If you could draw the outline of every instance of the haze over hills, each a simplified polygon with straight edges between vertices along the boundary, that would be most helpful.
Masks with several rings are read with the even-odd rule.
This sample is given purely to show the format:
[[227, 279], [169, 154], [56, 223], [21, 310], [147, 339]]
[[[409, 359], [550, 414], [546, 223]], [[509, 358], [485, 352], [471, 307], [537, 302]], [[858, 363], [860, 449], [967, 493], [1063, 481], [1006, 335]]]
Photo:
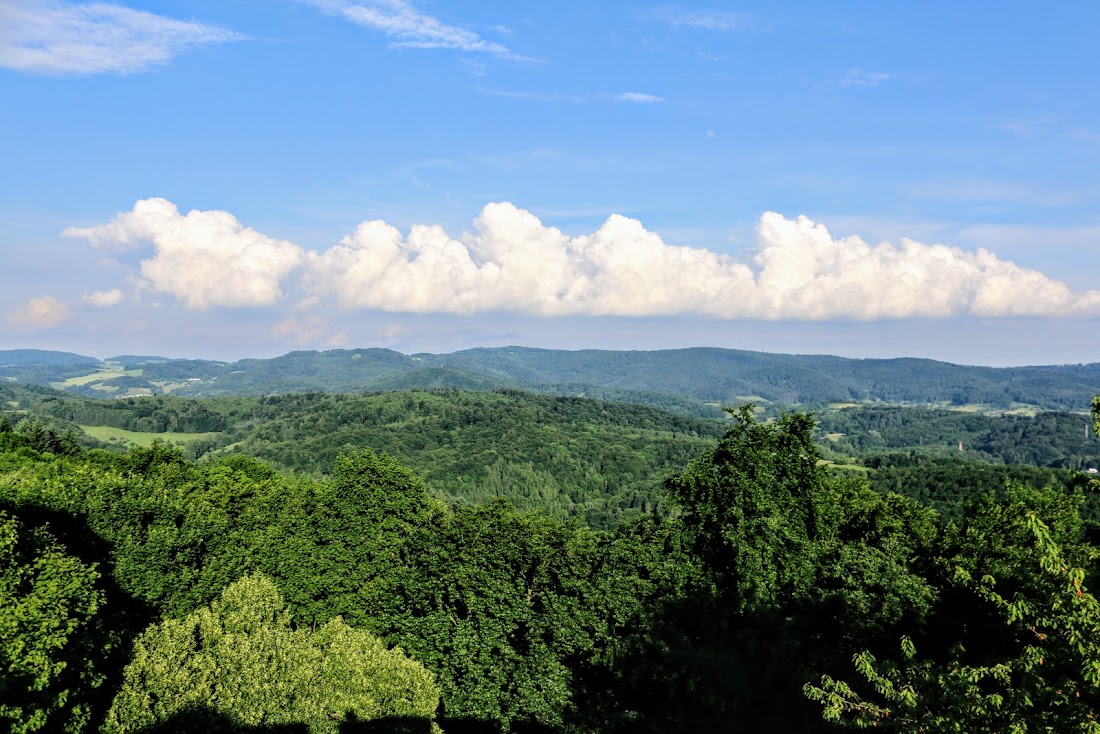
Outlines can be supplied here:
[[156, 394], [188, 396], [241, 396], [314, 391], [338, 393], [441, 387], [481, 390], [516, 388], [551, 394], [581, 396], [653, 405], [683, 413], [714, 415], [718, 405], [750, 401], [794, 405], [848, 401], [983, 406], [996, 410], [1027, 408], [1084, 411], [1100, 388], [1100, 364], [1000, 368], [958, 365], [918, 358], [855, 359], [823, 355], [789, 355], [716, 348], [647, 351], [565, 350], [507, 347], [471, 349], [447, 354], [406, 354], [379, 348], [292, 352], [279, 357], [228, 362], [126, 355], [103, 360], [70, 353], [35, 350], [0, 350], [0, 379], [44, 385], [92, 397]]

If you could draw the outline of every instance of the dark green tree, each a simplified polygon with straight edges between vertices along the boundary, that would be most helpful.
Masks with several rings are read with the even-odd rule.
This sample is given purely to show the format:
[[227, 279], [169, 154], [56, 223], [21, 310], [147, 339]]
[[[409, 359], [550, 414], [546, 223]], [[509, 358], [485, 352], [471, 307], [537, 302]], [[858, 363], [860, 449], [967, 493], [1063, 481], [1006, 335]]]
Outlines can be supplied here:
[[[845, 666], [852, 642], [877, 646], [890, 632], [917, 623], [928, 612], [935, 595], [914, 564], [935, 538], [936, 528], [930, 512], [899, 496], [883, 496], [870, 490], [861, 479], [832, 472], [820, 458], [813, 441], [813, 419], [805, 414], [784, 415], [772, 423], [756, 423], [751, 405], [734, 411], [736, 422], [713, 451], [705, 453], [669, 484], [670, 497], [682, 507], [685, 538], [709, 576], [710, 594], [696, 592], [690, 603], [675, 610], [666, 623], [671, 628], [688, 623], [700, 632], [682, 635], [676, 654], [684, 660], [682, 678], [671, 680], [698, 701], [713, 705], [710, 720], [695, 718], [693, 727], [734, 725], [757, 731], [813, 730], [814, 711], [796, 703], [802, 684], [816, 674]], [[785, 718], [777, 719], [770, 712], [784, 706]]]
[[90, 696], [103, 681], [103, 672], [97, 668], [97, 661], [105, 655], [96, 635], [96, 618], [105, 597], [95, 584], [100, 576], [96, 569], [65, 553], [45, 529], [29, 529], [5, 512], [0, 512], [0, 721], [6, 730], [18, 734], [40, 731], [79, 732], [87, 725], [92, 715]]

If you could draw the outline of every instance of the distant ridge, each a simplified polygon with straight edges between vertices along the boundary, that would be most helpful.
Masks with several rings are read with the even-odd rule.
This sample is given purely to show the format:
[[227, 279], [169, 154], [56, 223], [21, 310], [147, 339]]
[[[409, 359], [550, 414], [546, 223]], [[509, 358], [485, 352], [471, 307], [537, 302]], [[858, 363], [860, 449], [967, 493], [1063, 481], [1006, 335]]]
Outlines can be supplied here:
[[297, 351], [269, 359], [245, 359], [230, 363], [207, 360], [122, 356], [103, 361], [76, 354], [38, 350], [0, 350], [0, 379], [60, 387], [70, 392], [96, 397], [142, 393], [168, 393], [184, 396], [254, 395], [312, 391], [344, 393], [416, 388], [452, 387], [477, 390], [514, 389], [651, 404], [682, 412], [712, 415], [718, 405], [753, 401], [792, 405], [845, 402], [980, 405], [1001, 411], [1021, 407], [1085, 411], [1093, 395], [1100, 394], [1100, 364], [998, 368], [960, 365], [919, 358], [857, 359], [825, 355], [788, 355], [705, 347], [657, 351], [562, 350], [515, 347], [469, 349], [447, 354], [404, 354], [384, 348]]

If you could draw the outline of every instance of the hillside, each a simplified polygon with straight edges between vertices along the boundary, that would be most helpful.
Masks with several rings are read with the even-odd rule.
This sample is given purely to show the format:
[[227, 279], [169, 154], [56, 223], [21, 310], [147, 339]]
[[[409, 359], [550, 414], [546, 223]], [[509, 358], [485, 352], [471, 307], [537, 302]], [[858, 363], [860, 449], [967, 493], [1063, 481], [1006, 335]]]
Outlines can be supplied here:
[[[75, 425], [100, 442], [85, 440], [85, 445], [116, 447], [147, 443], [153, 438], [183, 444], [190, 456], [207, 460], [230, 454], [247, 454], [282, 468], [329, 475], [339, 454], [367, 448], [392, 455], [418, 473], [437, 496], [470, 504], [505, 498], [522, 508], [539, 508], [558, 517], [575, 517], [594, 527], [612, 527], [625, 518], [658, 511], [663, 503], [665, 477], [681, 470], [693, 456], [713, 445], [724, 429], [724, 422], [692, 418], [638, 405], [510, 391], [478, 392], [450, 389], [400, 391], [363, 395], [293, 394], [256, 398], [186, 398], [167, 396], [114, 400], [93, 400], [41, 387], [0, 386], [0, 417], [5, 406], [38, 415], [60, 429]], [[22, 416], [13, 412], [8, 417], [15, 422]]]
[[1085, 412], [1092, 396], [1100, 392], [1100, 364], [999, 368], [956, 365], [924, 359], [855, 359], [817, 355], [786, 355], [713, 348], [650, 351], [558, 350], [511, 347], [466, 350], [449, 354], [403, 354], [387, 349], [364, 349], [292, 352], [272, 359], [246, 359], [231, 363], [203, 360], [121, 357], [100, 361], [89, 357], [28, 350], [0, 351], [0, 378], [45, 385], [92, 397], [149, 394], [169, 394], [198, 397], [262, 395], [314, 391], [344, 393], [399, 389], [447, 387], [481, 390], [515, 388], [556, 395], [570, 395], [646, 404], [690, 415], [715, 417], [717, 406], [752, 400], [783, 405], [800, 405], [851, 401], [950, 406], [972, 405], [1002, 411], [1020, 408]]

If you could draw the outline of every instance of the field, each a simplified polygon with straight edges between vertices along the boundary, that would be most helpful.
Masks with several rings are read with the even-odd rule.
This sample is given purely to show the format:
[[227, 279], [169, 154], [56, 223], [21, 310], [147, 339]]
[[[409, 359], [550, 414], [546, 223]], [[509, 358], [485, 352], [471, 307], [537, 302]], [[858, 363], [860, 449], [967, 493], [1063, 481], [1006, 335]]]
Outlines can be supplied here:
[[196, 440], [215, 437], [220, 435], [216, 432], [193, 433], [173, 432], [155, 433], [135, 432], [117, 428], [105, 426], [79, 425], [79, 428], [92, 437], [102, 441], [110, 441], [121, 442], [141, 446], [148, 446], [155, 441], [159, 441], [177, 444], [185, 444]]
[[115, 365], [112, 365], [90, 374], [69, 378], [63, 382], [51, 383], [51, 386], [57, 389], [65, 389], [69, 387], [76, 387], [88, 384], [95, 381], [112, 379], [117, 377], [130, 376], [137, 377], [142, 375], [143, 370], [139, 369], [123, 370], [120, 366]]

